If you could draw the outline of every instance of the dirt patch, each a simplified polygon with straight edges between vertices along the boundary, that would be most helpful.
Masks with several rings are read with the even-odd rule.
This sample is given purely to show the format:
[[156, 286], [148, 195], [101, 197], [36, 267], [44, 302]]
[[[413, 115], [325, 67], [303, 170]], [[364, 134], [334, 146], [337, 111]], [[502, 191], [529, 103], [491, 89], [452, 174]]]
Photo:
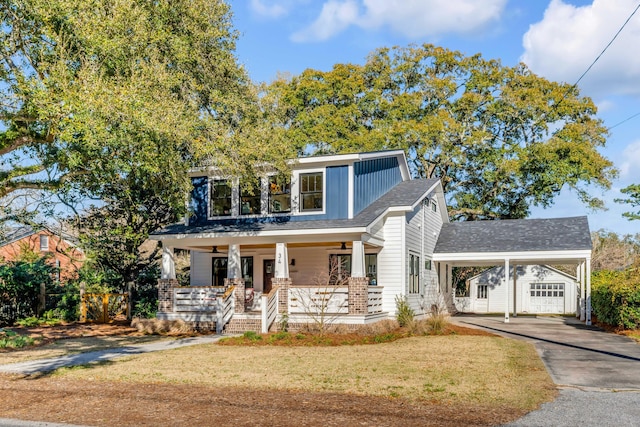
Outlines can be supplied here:
[[147, 384], [129, 384], [120, 382], [82, 381], [48, 377], [34, 379], [0, 376], [0, 417], [90, 425], [119, 426], [168, 426], [179, 425], [202, 426], [218, 425], [225, 426], [251, 426], [260, 425], [283, 426], [339, 426], [352, 425], [375, 426], [486, 426], [499, 425], [513, 420], [523, 415], [524, 411], [506, 407], [468, 404], [461, 406], [338, 393], [302, 392], [222, 387], [212, 388], [195, 385]]

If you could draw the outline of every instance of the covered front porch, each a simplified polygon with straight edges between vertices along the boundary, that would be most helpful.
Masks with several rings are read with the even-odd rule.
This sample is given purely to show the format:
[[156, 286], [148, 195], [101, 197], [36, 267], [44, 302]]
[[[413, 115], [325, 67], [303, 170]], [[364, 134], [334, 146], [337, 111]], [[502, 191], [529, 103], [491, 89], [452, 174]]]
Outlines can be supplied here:
[[[158, 318], [170, 320], [180, 319], [193, 323], [198, 327], [235, 333], [246, 331], [265, 332], [285, 327], [296, 329], [305, 324], [328, 322], [332, 324], [357, 325], [375, 322], [389, 316], [383, 309], [384, 287], [378, 282], [377, 257], [383, 248], [379, 242], [366, 236], [341, 234], [328, 240], [326, 236], [311, 236], [289, 239], [266, 239], [262, 236], [248, 236], [162, 239], [163, 250], [159, 297]], [[174, 253], [176, 249], [190, 250], [190, 283], [179, 283], [176, 279]]]

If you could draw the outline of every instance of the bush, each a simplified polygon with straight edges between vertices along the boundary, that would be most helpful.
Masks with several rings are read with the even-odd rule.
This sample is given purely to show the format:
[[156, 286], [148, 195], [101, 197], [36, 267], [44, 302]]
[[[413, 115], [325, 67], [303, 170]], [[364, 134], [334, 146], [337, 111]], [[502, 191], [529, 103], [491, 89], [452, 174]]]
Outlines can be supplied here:
[[620, 271], [600, 271], [592, 274], [592, 291], [591, 298], [593, 310], [599, 321], [609, 325], [627, 329], [636, 329], [640, 328], [640, 272], [637, 270]]
[[410, 326], [414, 323], [415, 313], [408, 303], [406, 297], [402, 297], [396, 296], [395, 300], [396, 304], [396, 318], [400, 326], [401, 327], [405, 327]]

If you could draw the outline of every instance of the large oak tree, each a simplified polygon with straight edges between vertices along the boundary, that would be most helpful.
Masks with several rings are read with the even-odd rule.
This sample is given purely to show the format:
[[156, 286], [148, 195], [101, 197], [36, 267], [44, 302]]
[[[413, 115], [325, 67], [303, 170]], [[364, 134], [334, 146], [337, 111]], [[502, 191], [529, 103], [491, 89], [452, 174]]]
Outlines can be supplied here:
[[416, 176], [442, 179], [452, 219], [526, 218], [532, 205], [549, 206], [564, 187], [574, 190], [583, 202], [594, 208], [601, 207], [603, 202], [588, 191], [592, 187], [608, 188], [616, 172], [611, 163], [598, 152], [606, 142], [607, 130], [596, 116], [596, 107], [589, 98], [580, 96], [578, 89], [570, 85], [549, 81], [533, 73], [523, 64], [512, 67], [503, 66], [499, 61], [483, 59], [480, 55], [466, 56], [458, 52], [426, 44], [421, 46], [382, 48], [372, 53], [364, 65], [338, 64], [326, 72], [309, 69], [290, 79], [275, 80], [267, 90], [278, 102], [283, 118], [280, 122], [290, 143], [301, 152], [336, 153], [367, 150], [404, 149]]

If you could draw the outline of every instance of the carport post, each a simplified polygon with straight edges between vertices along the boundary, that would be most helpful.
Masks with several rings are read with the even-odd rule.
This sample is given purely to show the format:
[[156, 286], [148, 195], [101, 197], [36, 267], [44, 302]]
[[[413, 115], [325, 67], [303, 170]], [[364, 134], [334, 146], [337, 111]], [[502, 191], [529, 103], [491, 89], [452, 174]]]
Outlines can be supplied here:
[[591, 259], [587, 257], [586, 262], [586, 271], [585, 275], [586, 281], [586, 325], [592, 325], [591, 314]]
[[580, 267], [581, 274], [580, 289], [580, 321], [586, 321], [585, 310], [586, 306], [585, 302], [585, 298], [586, 292], [585, 294], [586, 281], [585, 266], [585, 262], [581, 262]]
[[509, 294], [509, 286], [510, 282], [509, 273], [509, 258], [505, 258], [505, 316], [504, 321], [505, 323], [509, 323], [509, 305], [510, 301]]
[[514, 304], [513, 311], [513, 317], [517, 317], [517, 268], [517, 264], [514, 264], [513, 281], [513, 289], [514, 293], [513, 298], [513, 306]]

